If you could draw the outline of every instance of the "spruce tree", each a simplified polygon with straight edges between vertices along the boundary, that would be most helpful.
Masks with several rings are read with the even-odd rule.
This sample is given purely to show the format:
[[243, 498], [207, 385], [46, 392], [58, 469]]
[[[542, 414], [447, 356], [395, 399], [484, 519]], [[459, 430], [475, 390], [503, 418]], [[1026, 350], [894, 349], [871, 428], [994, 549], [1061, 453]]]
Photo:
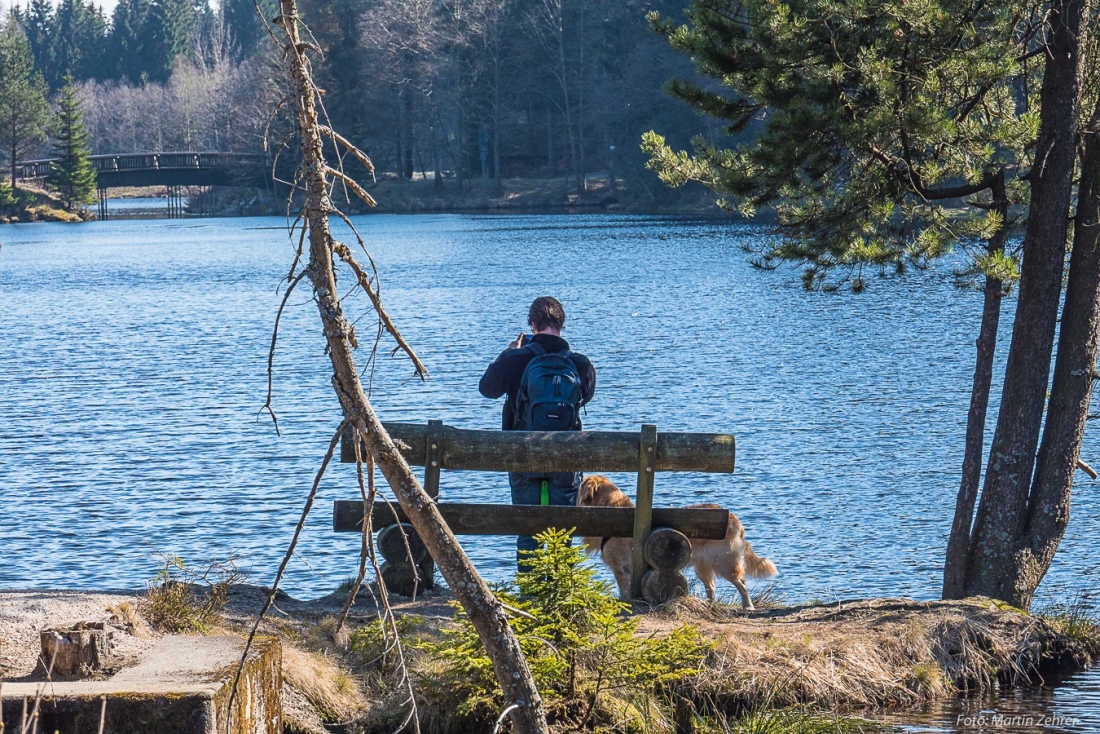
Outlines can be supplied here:
[[110, 31], [107, 43], [107, 64], [115, 79], [126, 79], [132, 84], [140, 83], [147, 70], [144, 60], [145, 56], [145, 40], [143, 31], [150, 9], [149, 0], [120, 0], [113, 11]]
[[52, 50], [51, 38], [55, 25], [55, 14], [51, 3], [47, 0], [31, 0], [25, 11], [15, 9], [20, 24], [31, 47], [37, 69], [42, 70], [52, 68]]
[[42, 70], [52, 92], [61, 89], [69, 75], [79, 81], [95, 78], [106, 79], [110, 73], [105, 57], [107, 48], [108, 24], [103, 11], [89, 0], [60, 0], [56, 8], [52, 38], [51, 66]]
[[91, 203], [96, 186], [96, 175], [90, 160], [91, 149], [90, 136], [84, 125], [80, 100], [77, 96], [72, 77], [69, 76], [60, 92], [57, 104], [57, 110], [52, 123], [52, 132], [54, 139], [52, 155], [56, 159], [52, 164], [46, 183], [49, 188], [60, 193], [68, 209], [72, 210], [80, 205]]
[[145, 40], [144, 51], [145, 70], [150, 81], [165, 83], [171, 75], [173, 66], [178, 57], [187, 53], [197, 19], [195, 7], [190, 0], [159, 0], [150, 6], [150, 11], [146, 17], [142, 35]]

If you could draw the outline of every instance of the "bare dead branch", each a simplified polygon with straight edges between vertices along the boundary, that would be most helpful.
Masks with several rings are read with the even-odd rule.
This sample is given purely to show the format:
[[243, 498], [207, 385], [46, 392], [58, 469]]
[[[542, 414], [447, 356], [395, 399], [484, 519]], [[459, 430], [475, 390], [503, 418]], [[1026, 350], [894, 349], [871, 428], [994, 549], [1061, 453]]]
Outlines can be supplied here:
[[348, 176], [341, 172], [326, 165], [325, 170], [325, 174], [332, 176], [342, 182], [369, 206], [373, 207], [378, 204], [369, 193], [356, 182]]
[[[364, 438], [368, 452], [373, 456], [407, 516], [474, 625], [491, 661], [507, 705], [515, 706], [510, 713], [516, 734], [544, 734], [548, 731], [542, 701], [513, 630], [502, 607], [473, 566], [386, 431], [365, 394], [355, 364], [348, 323], [339, 300], [333, 256], [337, 253], [356, 274], [380, 316], [384, 315], [378, 295], [346, 246], [335, 242], [330, 229], [331, 201], [328, 195], [330, 177], [346, 182], [347, 177], [329, 166], [324, 159], [323, 133], [318, 118], [319, 91], [312, 77], [307, 47], [300, 38], [296, 0], [280, 0], [279, 22], [284, 33], [283, 56], [289, 63], [298, 113], [298, 138], [302, 154], [302, 171], [310, 246], [310, 264], [307, 269], [324, 331], [328, 355], [333, 368], [332, 383], [343, 410], [345, 423], [353, 424], [358, 435]], [[411, 678], [402, 670], [408, 685], [411, 721], [418, 726]], [[390, 613], [391, 625], [398, 651], [402, 645]], [[379, 588], [384, 594], [384, 579], [380, 578]], [[394, 334], [391, 321], [387, 328]]]
[[417, 375], [423, 380], [427, 379], [428, 371], [415, 353], [402, 336], [383, 307], [379, 296], [374, 290], [366, 273], [354, 258], [349, 248], [344, 243], [334, 242], [333, 248], [337, 255], [352, 269], [383, 323], [385, 328], [398, 343], [398, 347], [405, 352], [413, 362]]
[[[271, 588], [246, 640], [244, 649], [235, 674], [227, 709], [232, 712], [239, 683], [247, 658], [259, 628], [267, 612], [274, 602], [279, 586], [295, 550], [306, 520], [315, 500], [321, 481], [334, 454], [346, 426], [351, 422], [347, 419], [343, 419], [332, 437], [320, 468], [317, 473], [288, 548], [280, 565]], [[232, 721], [226, 721], [227, 734], [232, 731]]]
[[258, 413], [266, 410], [271, 416], [277, 435], [281, 435], [276, 415], [272, 407], [273, 383], [273, 362], [281, 317], [287, 302], [296, 285], [297, 285], [307, 273], [304, 271], [293, 278], [287, 288], [276, 315], [269, 349], [267, 369], [267, 395], [265, 403]]
[[328, 126], [323, 125], [319, 128], [334, 140], [344, 146], [347, 150], [351, 154], [364, 165], [373, 178], [375, 173], [375, 168], [367, 155], [352, 143]]
[[358, 484], [364, 504], [364, 509], [362, 521], [361, 545], [358, 574], [355, 583], [349, 592], [348, 597], [337, 623], [335, 635], [339, 635], [346, 621], [348, 615], [366, 575], [367, 560], [371, 550], [371, 543], [373, 536], [372, 520], [373, 506], [376, 494], [376, 489], [374, 479], [374, 464], [373, 457], [368, 454], [366, 458], [367, 468], [367, 480], [368, 490], [364, 482], [363, 460], [358, 433], [355, 433], [355, 453]]

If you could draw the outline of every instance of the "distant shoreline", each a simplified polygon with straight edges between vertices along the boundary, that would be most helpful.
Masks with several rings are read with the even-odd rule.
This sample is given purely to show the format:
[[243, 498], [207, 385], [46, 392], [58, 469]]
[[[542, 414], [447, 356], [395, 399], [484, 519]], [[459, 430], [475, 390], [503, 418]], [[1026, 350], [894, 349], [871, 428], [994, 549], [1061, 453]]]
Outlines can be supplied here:
[[[447, 179], [438, 184], [432, 178], [411, 180], [383, 179], [369, 186], [369, 192], [378, 204], [371, 208], [352, 196], [346, 198], [338, 191], [335, 201], [345, 213], [357, 215], [369, 213], [408, 214], [444, 213], [467, 214], [619, 214], [688, 216], [741, 221], [743, 217], [717, 207], [713, 193], [698, 184], [670, 190], [658, 182], [617, 180], [613, 189], [606, 175], [593, 174], [588, 178], [586, 191], [580, 192], [573, 178], [531, 179], [505, 179], [499, 182], [489, 179], [468, 179], [460, 184], [457, 180]], [[285, 198], [274, 192], [251, 188], [226, 188], [194, 190], [187, 200], [184, 219], [285, 215], [287, 208]], [[35, 205], [0, 217], [0, 223], [27, 223], [45, 221], [76, 222], [96, 219], [94, 208], [85, 209], [82, 214], [72, 214], [57, 208]], [[168, 218], [168, 209], [165, 203], [125, 211], [109, 210], [108, 220], [153, 219]], [[165, 199], [163, 186], [126, 189], [111, 189], [108, 201], [115, 203], [138, 199]], [[50, 194], [27, 187], [36, 200]], [[762, 216], [752, 220], [768, 223], [772, 217]]]

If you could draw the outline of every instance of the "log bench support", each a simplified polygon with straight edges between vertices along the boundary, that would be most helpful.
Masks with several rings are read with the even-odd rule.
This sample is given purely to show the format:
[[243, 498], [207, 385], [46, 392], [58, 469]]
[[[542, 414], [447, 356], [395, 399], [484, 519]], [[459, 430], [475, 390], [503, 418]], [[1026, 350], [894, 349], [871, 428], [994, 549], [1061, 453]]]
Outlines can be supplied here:
[[[633, 541], [631, 597], [658, 604], [688, 593], [688, 582], [681, 572], [691, 561], [690, 539], [724, 539], [728, 524], [728, 511], [721, 509], [652, 507], [656, 471], [732, 472], [734, 468], [735, 437], [725, 434], [664, 433], [659, 437], [655, 424], [644, 424], [640, 433], [610, 432], [557, 432], [493, 431], [456, 429], [434, 419], [425, 424], [384, 424], [410, 466], [424, 466], [424, 489], [434, 499], [438, 499], [441, 470], [548, 472], [580, 471], [585, 472], [638, 471], [636, 508], [438, 503], [438, 509], [454, 535], [534, 535], [549, 528], [574, 528], [574, 536], [601, 537], [630, 537]], [[434, 568], [425, 548], [399, 507], [375, 504], [373, 524], [378, 530], [377, 544], [385, 562], [380, 570], [388, 589], [409, 597], [421, 589], [432, 588]], [[362, 501], [335, 501], [332, 528], [338, 532], [361, 532], [364, 507]], [[355, 462], [355, 448], [350, 430], [343, 435], [341, 461]]]

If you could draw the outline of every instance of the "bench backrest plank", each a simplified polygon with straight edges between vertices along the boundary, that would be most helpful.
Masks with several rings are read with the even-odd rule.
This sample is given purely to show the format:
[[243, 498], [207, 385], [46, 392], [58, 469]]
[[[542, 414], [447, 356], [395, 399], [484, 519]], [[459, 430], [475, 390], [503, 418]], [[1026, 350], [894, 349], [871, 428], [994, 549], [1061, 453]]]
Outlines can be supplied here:
[[[639, 432], [580, 431], [540, 432], [461, 429], [444, 425], [435, 427], [441, 437], [440, 468], [452, 470], [550, 472], [576, 471], [589, 472], [637, 472], [639, 468]], [[735, 465], [735, 437], [729, 434], [660, 432], [657, 438], [654, 471], [687, 471], [732, 473]], [[408, 423], [384, 423], [385, 427], [411, 466], [425, 466], [427, 462], [429, 425]], [[354, 447], [350, 430], [344, 434], [341, 449], [341, 461], [354, 463]]]

